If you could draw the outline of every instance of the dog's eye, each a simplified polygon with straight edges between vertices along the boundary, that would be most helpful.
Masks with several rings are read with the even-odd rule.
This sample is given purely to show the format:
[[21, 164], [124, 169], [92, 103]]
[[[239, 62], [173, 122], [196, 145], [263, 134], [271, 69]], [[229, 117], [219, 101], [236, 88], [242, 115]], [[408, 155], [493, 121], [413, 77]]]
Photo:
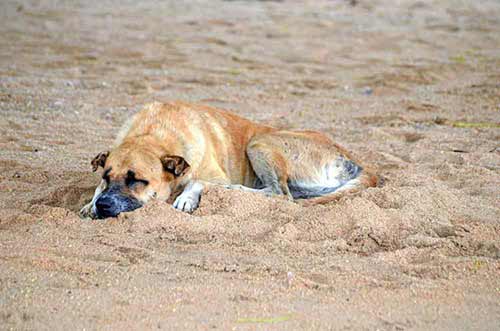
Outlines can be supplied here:
[[126, 185], [130, 187], [131, 186], [133, 186], [137, 184], [141, 184], [145, 186], [147, 186], [149, 183], [149, 181], [141, 179], [131, 178], [127, 178], [125, 181]]
[[145, 186], [149, 185], [149, 181], [143, 179], [139, 179], [135, 177], [135, 173], [133, 171], [129, 170], [127, 173], [127, 176], [125, 180], [125, 184], [130, 187], [135, 185], [137, 184], [141, 184]]

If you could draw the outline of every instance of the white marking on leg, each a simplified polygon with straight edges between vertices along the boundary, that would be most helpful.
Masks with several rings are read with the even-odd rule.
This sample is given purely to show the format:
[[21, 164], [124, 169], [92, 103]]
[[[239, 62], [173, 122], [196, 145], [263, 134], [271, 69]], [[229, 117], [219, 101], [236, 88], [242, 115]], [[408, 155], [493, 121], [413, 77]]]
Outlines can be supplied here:
[[203, 190], [204, 186], [203, 184], [197, 181], [190, 181], [187, 185], [184, 190], [175, 200], [173, 204], [173, 207], [179, 210], [186, 212], [191, 212], [195, 210], [199, 205], [201, 194]]
[[86, 217], [95, 218], [97, 214], [96, 212], [95, 203], [98, 198], [105, 188], [106, 184], [104, 180], [101, 180], [100, 184], [97, 186], [93, 197], [91, 201], [80, 210], [80, 214], [82, 217]]
[[341, 185], [339, 178], [343, 169], [336, 160], [332, 162], [327, 164], [326, 164], [322, 170], [322, 173], [318, 181], [312, 185], [318, 185], [326, 187], [337, 187]]
[[[325, 189], [337, 190], [349, 184], [350, 180], [345, 178], [345, 168], [343, 163], [343, 159], [337, 159], [323, 165], [325, 166], [319, 168], [311, 174], [309, 178], [306, 178], [291, 180], [290, 186], [302, 188], [307, 191], [317, 191], [319, 192]], [[352, 188], [348, 185], [346, 189]]]
[[339, 192], [355, 188], [359, 186], [360, 185], [360, 181], [359, 177], [357, 177], [346, 182], [334, 192]]

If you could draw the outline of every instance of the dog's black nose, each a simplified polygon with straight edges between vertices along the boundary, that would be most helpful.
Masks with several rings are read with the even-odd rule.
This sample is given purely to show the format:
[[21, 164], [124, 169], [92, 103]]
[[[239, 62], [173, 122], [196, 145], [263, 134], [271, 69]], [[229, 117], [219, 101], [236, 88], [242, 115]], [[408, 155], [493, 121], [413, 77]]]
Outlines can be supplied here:
[[126, 212], [134, 210], [142, 206], [142, 204], [136, 199], [130, 196], [121, 194], [117, 189], [113, 188], [102, 193], [100, 197], [95, 201], [96, 216], [101, 219], [109, 217], [115, 217], [122, 212]]
[[104, 195], [97, 199], [95, 203], [96, 210], [98, 218], [102, 218], [113, 217], [117, 216], [121, 211], [119, 207], [119, 204], [116, 203], [116, 199], [115, 199], [111, 196]]

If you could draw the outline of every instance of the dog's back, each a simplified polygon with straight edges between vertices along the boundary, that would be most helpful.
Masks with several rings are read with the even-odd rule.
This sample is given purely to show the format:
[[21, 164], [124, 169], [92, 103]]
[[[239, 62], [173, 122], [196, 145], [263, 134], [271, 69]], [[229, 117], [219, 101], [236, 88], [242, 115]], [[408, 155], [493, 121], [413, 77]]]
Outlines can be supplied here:
[[179, 101], [164, 103], [155, 102], [147, 105], [123, 126], [114, 144], [118, 145], [127, 140], [132, 140], [143, 135], [152, 135], [158, 138], [172, 154], [183, 156], [193, 169], [193, 176], [205, 180], [223, 183], [227, 181], [247, 185], [253, 185], [255, 176], [251, 168], [246, 155], [246, 145], [255, 134], [272, 131], [272, 128], [257, 124], [236, 115], [230, 112], [202, 105], [193, 104]]

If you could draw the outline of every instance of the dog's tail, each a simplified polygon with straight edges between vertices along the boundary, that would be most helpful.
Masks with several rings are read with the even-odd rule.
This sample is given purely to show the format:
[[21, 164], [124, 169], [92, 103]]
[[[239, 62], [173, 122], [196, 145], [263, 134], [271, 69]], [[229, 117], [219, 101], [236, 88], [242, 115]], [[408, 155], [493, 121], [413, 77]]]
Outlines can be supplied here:
[[342, 197], [356, 194], [368, 187], [376, 187], [380, 183], [380, 179], [372, 171], [360, 168], [359, 173], [355, 177], [343, 182], [341, 186], [334, 188], [324, 188], [323, 192], [320, 193], [320, 196], [313, 197], [306, 199], [299, 199], [295, 201], [304, 206], [309, 206], [328, 203], [333, 201], [337, 201]]

